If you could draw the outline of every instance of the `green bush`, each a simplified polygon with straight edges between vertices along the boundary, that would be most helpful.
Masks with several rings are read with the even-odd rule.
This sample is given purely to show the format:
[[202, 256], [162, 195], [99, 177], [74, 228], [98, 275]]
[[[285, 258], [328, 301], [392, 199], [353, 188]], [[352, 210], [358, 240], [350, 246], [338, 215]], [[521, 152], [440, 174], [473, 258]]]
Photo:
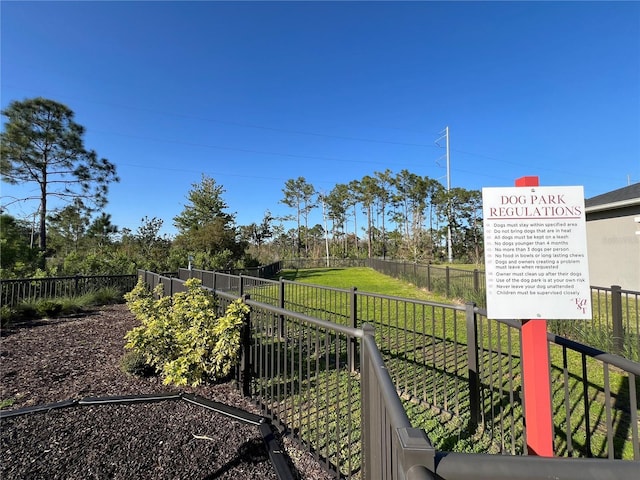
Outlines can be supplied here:
[[147, 363], [144, 355], [136, 350], [128, 350], [122, 357], [120, 363], [121, 369], [126, 373], [139, 376], [151, 376], [156, 373], [154, 368]]
[[244, 315], [250, 310], [240, 299], [228, 306], [225, 316], [216, 318], [216, 300], [212, 295], [201, 288], [201, 281], [194, 278], [186, 281], [187, 291], [176, 294], [172, 297], [162, 297], [162, 287], [159, 285], [154, 292], [149, 292], [141, 278], [133, 290], [125, 295], [128, 306], [142, 325], [126, 333], [126, 347], [143, 354], [146, 362], [162, 373], [164, 384], [187, 385], [195, 386], [207, 381], [216, 381], [227, 377], [236, 363], [240, 345], [240, 331]]
[[3, 305], [1, 306], [0, 307], [0, 328], [7, 328], [11, 323], [14, 314], [9, 306]]
[[14, 308], [13, 313], [15, 319], [20, 320], [38, 318], [36, 302], [25, 301], [19, 304]]
[[53, 300], [42, 300], [37, 302], [36, 307], [36, 312], [39, 317], [55, 317], [59, 315], [62, 311], [62, 305], [60, 302]]

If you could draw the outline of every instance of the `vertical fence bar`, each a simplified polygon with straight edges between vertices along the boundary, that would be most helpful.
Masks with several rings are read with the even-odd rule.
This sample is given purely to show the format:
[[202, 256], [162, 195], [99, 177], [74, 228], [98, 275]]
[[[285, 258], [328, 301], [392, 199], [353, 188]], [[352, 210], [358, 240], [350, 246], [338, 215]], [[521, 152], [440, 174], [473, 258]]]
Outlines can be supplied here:
[[469, 430], [474, 431], [480, 423], [480, 384], [478, 360], [477, 318], [475, 311], [475, 304], [471, 302], [466, 304], [466, 319], [467, 341], [468, 372], [470, 411], [470, 421]]
[[[279, 288], [278, 299], [278, 304], [280, 308], [285, 309], [285, 285], [284, 280], [281, 276], [278, 287]], [[278, 321], [277, 332], [278, 338], [285, 339], [285, 320], [284, 315], [280, 315]]]
[[582, 382], [583, 386], [582, 399], [584, 403], [584, 428], [585, 440], [586, 456], [589, 458], [593, 457], [591, 437], [592, 439], [592, 433], [590, 423], [589, 409], [590, 403], [589, 394], [588, 390], [589, 386], [587, 370], [587, 356], [583, 353], [581, 354], [582, 368]]
[[447, 266], [445, 270], [446, 282], [446, 296], [449, 297], [450, 297], [450, 268]]
[[[636, 386], [637, 379], [635, 374], [629, 373], [629, 381], [630, 403], [631, 406], [636, 405], [638, 400], [636, 393], [637, 384]], [[637, 409], [631, 408], [631, 423], [632, 438], [637, 439], [639, 438], [639, 424], [638, 413]], [[634, 460], [640, 460], [640, 442], [636, 441], [633, 446]]]
[[623, 324], [622, 305], [621, 286], [617, 285], [613, 285], [611, 288], [611, 299], [612, 305], [611, 309], [612, 313], [613, 329], [613, 353], [620, 355], [624, 354], [624, 331]]
[[[243, 315], [241, 335], [241, 342], [242, 346], [240, 362], [240, 368], [242, 391], [245, 397], [251, 397], [251, 372], [253, 367], [251, 363], [251, 358], [250, 354], [252, 333], [251, 317], [251, 313], [250, 311]], [[244, 295], [241, 299], [245, 302], [250, 299], [250, 295]]]
[[[347, 339], [347, 354], [348, 368], [350, 372], [356, 372], [356, 367], [357, 343], [355, 337], [349, 336]], [[352, 286], [350, 293], [350, 326], [353, 328], [357, 328], [357, 288]]]

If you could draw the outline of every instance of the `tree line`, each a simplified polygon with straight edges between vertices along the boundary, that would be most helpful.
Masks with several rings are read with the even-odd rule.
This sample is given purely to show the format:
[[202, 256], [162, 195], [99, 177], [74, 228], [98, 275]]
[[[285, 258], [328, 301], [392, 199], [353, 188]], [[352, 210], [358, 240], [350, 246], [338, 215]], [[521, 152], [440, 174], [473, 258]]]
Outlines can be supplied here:
[[[137, 230], [119, 229], [105, 210], [109, 185], [119, 181], [115, 165], [84, 146], [84, 127], [75, 123], [72, 109], [55, 101], [39, 97], [11, 103], [2, 113], [7, 119], [1, 134], [0, 169], [3, 181], [15, 185], [34, 184], [36, 193], [32, 197], [14, 198], [3, 197], [0, 213], [0, 274], [2, 278], [54, 275], [133, 273], [138, 267], [159, 271], [173, 271], [190, 261], [195, 267], [216, 270], [249, 267], [293, 257], [339, 257], [343, 258], [386, 257], [421, 262], [446, 260], [446, 227], [451, 226], [454, 257], [460, 261], [477, 262], [482, 256], [481, 192], [455, 188], [448, 191], [436, 180], [414, 174], [407, 170], [376, 172], [345, 184], [336, 184], [329, 192], [319, 191], [303, 177], [288, 179], [283, 186], [281, 203], [292, 209], [290, 215], [274, 216], [268, 209], [261, 220], [247, 225], [237, 225], [236, 217], [224, 200], [224, 187], [205, 174], [187, 193], [187, 202], [182, 212], [172, 219], [178, 233], [173, 237], [159, 234], [165, 221], [156, 217], [143, 217]], [[40, 208], [31, 218], [16, 218], [5, 211], [7, 206], [27, 200], [37, 200]], [[53, 210], [49, 206], [52, 199], [62, 201], [63, 207]], [[310, 224], [310, 219], [320, 216], [321, 223]]]
[[[395, 173], [387, 169], [347, 183], [336, 184], [329, 192], [318, 191], [303, 177], [287, 180], [283, 189], [282, 203], [290, 207], [294, 212], [287, 218], [296, 222], [296, 228], [278, 234], [275, 243], [292, 245], [290, 253], [280, 247], [279, 255], [321, 257], [325, 254], [334, 257], [389, 257], [419, 262], [446, 261], [447, 226], [451, 227], [454, 258], [466, 262], [479, 262], [482, 254], [482, 200], [480, 191], [454, 187], [448, 191], [437, 180], [415, 174], [405, 169]], [[309, 226], [309, 215], [315, 208], [321, 211], [323, 223]]]

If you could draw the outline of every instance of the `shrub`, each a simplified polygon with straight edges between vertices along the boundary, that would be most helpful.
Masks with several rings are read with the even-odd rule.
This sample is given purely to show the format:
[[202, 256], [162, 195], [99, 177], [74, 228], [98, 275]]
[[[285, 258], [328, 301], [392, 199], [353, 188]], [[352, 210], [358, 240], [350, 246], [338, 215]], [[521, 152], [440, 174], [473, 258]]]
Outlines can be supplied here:
[[0, 307], [0, 328], [6, 328], [11, 325], [12, 318], [14, 314], [9, 306], [3, 305], [1, 306]]
[[108, 286], [97, 289], [89, 294], [90, 298], [89, 304], [96, 305], [105, 305], [117, 303], [121, 302], [123, 297], [120, 289], [114, 286]]
[[39, 317], [56, 317], [61, 313], [62, 309], [62, 305], [60, 302], [53, 300], [41, 300], [36, 303], [36, 312]]
[[154, 368], [147, 363], [144, 355], [136, 350], [128, 350], [122, 357], [120, 362], [121, 370], [132, 375], [143, 376], [151, 376], [156, 373]]
[[133, 290], [125, 295], [129, 308], [142, 325], [126, 333], [126, 347], [142, 354], [146, 363], [157, 369], [164, 378], [164, 384], [187, 385], [196, 386], [205, 381], [215, 381], [227, 377], [237, 361], [237, 356], [240, 346], [240, 331], [244, 316], [248, 311], [248, 307], [240, 300], [235, 301], [228, 307], [225, 315], [221, 318], [216, 317], [216, 299], [201, 287], [201, 280], [193, 278], [185, 283], [187, 290], [170, 297], [161, 297], [155, 301], [154, 295], [159, 296], [162, 292], [162, 287], [158, 285], [154, 293], [149, 292], [141, 278]]
[[37, 310], [36, 302], [26, 301], [17, 305], [14, 310], [15, 318], [19, 320], [36, 318], [38, 317]]

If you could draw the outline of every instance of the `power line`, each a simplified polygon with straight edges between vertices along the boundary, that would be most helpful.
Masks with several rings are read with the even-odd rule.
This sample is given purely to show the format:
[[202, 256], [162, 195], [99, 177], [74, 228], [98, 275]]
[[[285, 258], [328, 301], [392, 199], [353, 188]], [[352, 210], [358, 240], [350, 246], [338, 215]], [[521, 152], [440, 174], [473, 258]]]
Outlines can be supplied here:
[[164, 139], [128, 134], [117, 132], [112, 132], [100, 130], [90, 130], [94, 132], [105, 134], [158, 142], [214, 149], [247, 153], [285, 157], [338, 162], [388, 165], [388, 162], [379, 162], [368, 160], [358, 160], [310, 155], [293, 154], [289, 153], [258, 150], [210, 144], [191, 142], [169, 139]]
[[[227, 120], [216, 119], [174, 112], [170, 112], [142, 107], [87, 100], [70, 97], [66, 97], [69, 99], [87, 103], [123, 109], [140, 111], [163, 115], [171, 117], [177, 117], [191, 119], [200, 121], [240, 127], [264, 130], [284, 133], [346, 140], [382, 144], [431, 148], [436, 148], [432, 145], [416, 143], [374, 139], [341, 135], [336, 135], [310, 131], [286, 129], [282, 128]], [[5, 85], [4, 88], [11, 88], [26, 91], [10, 85]]]

